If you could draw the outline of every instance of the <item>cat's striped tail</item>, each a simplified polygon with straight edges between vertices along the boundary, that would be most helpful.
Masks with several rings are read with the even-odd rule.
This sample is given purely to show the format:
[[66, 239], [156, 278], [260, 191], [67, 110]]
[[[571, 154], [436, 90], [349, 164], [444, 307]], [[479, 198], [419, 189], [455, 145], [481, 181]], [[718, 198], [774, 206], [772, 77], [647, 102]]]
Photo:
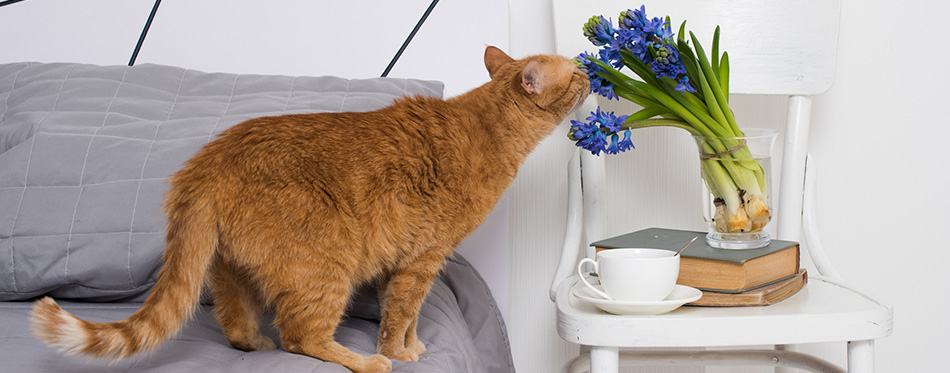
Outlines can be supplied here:
[[178, 332], [181, 326], [191, 315], [200, 298], [201, 290], [218, 242], [218, 231], [209, 210], [201, 211], [199, 207], [207, 204], [173, 203], [165, 205], [169, 218], [169, 228], [167, 234], [167, 246], [163, 259], [164, 264], [160, 271], [155, 285], [142, 307], [127, 319], [110, 323], [99, 323], [82, 320], [64, 310], [51, 298], [43, 298], [34, 304], [31, 320], [33, 334], [48, 344], [59, 348], [63, 353], [99, 358], [119, 359], [152, 349]]

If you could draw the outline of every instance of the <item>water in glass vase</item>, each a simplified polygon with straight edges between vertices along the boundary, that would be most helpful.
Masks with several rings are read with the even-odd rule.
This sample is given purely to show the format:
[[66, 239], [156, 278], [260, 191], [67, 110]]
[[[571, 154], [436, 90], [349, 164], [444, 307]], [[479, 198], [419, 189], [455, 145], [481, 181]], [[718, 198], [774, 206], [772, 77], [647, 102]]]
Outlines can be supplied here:
[[764, 230], [771, 219], [772, 212], [770, 196], [771, 154], [776, 132], [769, 130], [746, 130], [746, 137], [695, 137], [700, 150], [701, 174], [703, 181], [703, 215], [709, 229], [706, 242], [712, 247], [728, 249], [749, 249], [767, 246], [771, 239], [769, 233]]
[[[704, 171], [703, 180], [703, 217], [709, 229], [706, 241], [713, 247], [728, 249], [748, 249], [766, 246], [770, 241], [770, 234], [764, 230], [771, 217], [771, 203], [768, 182], [758, 196], [742, 189], [738, 189], [736, 195], [742, 203], [736, 208], [727, 205], [724, 198], [718, 197], [711, 192]], [[760, 164], [765, 175], [771, 175], [770, 164], [771, 157], [757, 157], [753, 159]], [[712, 158], [725, 167], [740, 167], [737, 160], [728, 160]]]

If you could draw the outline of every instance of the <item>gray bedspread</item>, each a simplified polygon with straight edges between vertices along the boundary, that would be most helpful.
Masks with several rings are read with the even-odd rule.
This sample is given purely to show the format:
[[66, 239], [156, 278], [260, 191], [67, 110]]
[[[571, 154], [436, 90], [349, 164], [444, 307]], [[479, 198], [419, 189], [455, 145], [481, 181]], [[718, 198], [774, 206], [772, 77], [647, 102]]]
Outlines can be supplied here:
[[[279, 350], [252, 352], [244, 352], [230, 347], [208, 306], [203, 306], [177, 336], [167, 341], [156, 351], [116, 363], [61, 355], [31, 336], [28, 324], [28, 313], [33, 303], [27, 302], [0, 302], [0, 372], [172, 372], [349, 372], [343, 366]], [[420, 312], [418, 333], [428, 350], [417, 362], [394, 361], [394, 372], [442, 373], [461, 372], [514, 372], [508, 341], [503, 322], [494, 302], [476, 271], [461, 257], [450, 259], [435, 283]], [[375, 351], [380, 315], [373, 290], [366, 289], [355, 298], [347, 317], [336, 332], [336, 341], [359, 353], [368, 354]], [[87, 320], [101, 322], [120, 320], [130, 315], [139, 307], [140, 303], [94, 303], [61, 301], [64, 308]], [[279, 343], [275, 329], [265, 328], [264, 333]]]
[[[61, 371], [82, 372], [115, 371], [265, 371], [346, 372], [342, 366], [280, 351], [246, 353], [230, 348], [205, 305], [181, 333], [154, 352], [115, 364], [62, 356], [30, 336], [27, 323], [30, 300], [47, 294], [56, 297], [66, 309], [90, 321], [116, 321], [133, 313], [154, 282], [164, 244], [164, 223], [160, 208], [168, 175], [179, 169], [188, 158], [220, 132], [249, 118], [282, 114], [375, 110], [405, 95], [441, 96], [442, 84], [438, 82], [391, 78], [354, 80], [331, 77], [294, 77], [208, 73], [161, 65], [99, 66], [76, 64], [0, 63], [0, 340], [0, 371]], [[416, 363], [395, 362], [396, 372], [511, 372], [513, 367], [503, 320], [483, 280], [461, 257], [449, 259], [422, 308], [418, 331], [429, 352]], [[375, 350], [380, 310], [370, 289], [355, 296], [346, 319], [337, 332], [337, 341], [365, 355]]]

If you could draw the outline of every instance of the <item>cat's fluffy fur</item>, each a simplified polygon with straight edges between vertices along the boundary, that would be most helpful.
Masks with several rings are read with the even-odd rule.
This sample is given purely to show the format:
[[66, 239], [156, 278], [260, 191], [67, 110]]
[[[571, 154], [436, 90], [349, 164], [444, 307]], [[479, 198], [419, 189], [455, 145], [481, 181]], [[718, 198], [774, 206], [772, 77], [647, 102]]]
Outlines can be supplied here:
[[[164, 207], [167, 217], [167, 247], [157, 282], [141, 309], [124, 321], [96, 323], [78, 319], [47, 297], [35, 303], [32, 322], [36, 336], [68, 353], [119, 359], [154, 347], [175, 334], [197, 305], [203, 286], [209, 285], [215, 297], [214, 312], [232, 346], [245, 350], [273, 349], [276, 344], [259, 332], [262, 309], [274, 309], [283, 349], [344, 365], [357, 372], [391, 371], [391, 359], [416, 360], [426, 349], [416, 336], [417, 314], [431, 284], [454, 247], [483, 221], [515, 176], [521, 162], [581, 101], [588, 91], [588, 78], [563, 56], [541, 55], [515, 61], [496, 48], [488, 47], [484, 59], [492, 81], [453, 99], [405, 98], [376, 112], [292, 115], [252, 119], [227, 130], [186, 163], [186, 167], [172, 176]], [[378, 285], [383, 312], [376, 355], [362, 357], [332, 340], [353, 290], [371, 281]]]

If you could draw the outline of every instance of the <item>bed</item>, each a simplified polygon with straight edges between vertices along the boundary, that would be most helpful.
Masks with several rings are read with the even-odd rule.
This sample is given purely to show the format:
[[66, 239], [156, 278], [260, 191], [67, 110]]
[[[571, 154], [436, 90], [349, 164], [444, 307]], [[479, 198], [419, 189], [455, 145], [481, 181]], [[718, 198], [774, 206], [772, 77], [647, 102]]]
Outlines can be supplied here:
[[[55, 297], [67, 309], [83, 319], [99, 322], [121, 320], [136, 310], [154, 282], [164, 244], [164, 224], [160, 206], [168, 175], [221, 131], [252, 117], [297, 113], [366, 111], [385, 106], [400, 97], [417, 95], [441, 97], [443, 86], [440, 82], [392, 78], [356, 79], [209, 73], [162, 65], [108, 66], [62, 63], [0, 63], [0, 331], [0, 368], [20, 372], [49, 371], [94, 372], [108, 371], [205, 372], [305, 371], [310, 372], [346, 372], [343, 366], [277, 350], [248, 353], [231, 348], [210, 312], [210, 299], [205, 300], [193, 319], [178, 334], [155, 351], [115, 363], [61, 355], [31, 336], [27, 319], [34, 299], [47, 295]], [[460, 254], [448, 260], [421, 309], [418, 332], [428, 351], [418, 362], [393, 361], [395, 372], [514, 372], [505, 324], [489, 289], [477, 271]], [[335, 339], [358, 353], [374, 353], [380, 313], [372, 287], [355, 294]], [[264, 332], [277, 341], [275, 329], [267, 325]]]

